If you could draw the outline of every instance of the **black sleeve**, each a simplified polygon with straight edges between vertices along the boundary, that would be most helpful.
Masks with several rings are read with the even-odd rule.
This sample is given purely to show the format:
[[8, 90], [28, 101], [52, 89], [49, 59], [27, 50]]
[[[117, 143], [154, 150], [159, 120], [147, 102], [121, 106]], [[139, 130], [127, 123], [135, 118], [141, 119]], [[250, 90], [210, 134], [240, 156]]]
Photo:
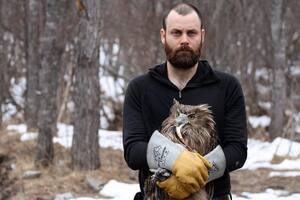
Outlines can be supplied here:
[[225, 113], [224, 129], [223, 138], [221, 142], [226, 159], [226, 167], [229, 172], [242, 167], [246, 160], [247, 156], [247, 128], [246, 117], [245, 104], [243, 92], [238, 80], [232, 77], [227, 86], [226, 92], [225, 103]]
[[138, 87], [138, 84], [133, 80], [128, 86], [125, 96], [123, 111], [123, 138], [124, 156], [127, 163], [130, 168], [134, 170], [148, 168], [146, 157], [147, 146], [148, 140], [145, 126], [143, 121], [142, 110], [141, 106], [142, 98], [141, 92]]

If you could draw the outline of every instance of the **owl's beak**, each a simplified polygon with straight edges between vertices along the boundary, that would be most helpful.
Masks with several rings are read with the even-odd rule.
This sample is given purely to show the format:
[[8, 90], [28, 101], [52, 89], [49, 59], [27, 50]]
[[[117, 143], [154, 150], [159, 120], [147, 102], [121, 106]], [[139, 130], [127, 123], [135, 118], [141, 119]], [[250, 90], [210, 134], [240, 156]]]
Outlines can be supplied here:
[[183, 136], [182, 138], [181, 130], [185, 125], [189, 123], [189, 120], [187, 115], [182, 113], [178, 113], [180, 114], [176, 117], [176, 133], [178, 137], [179, 137], [182, 142], [183, 140]]
[[185, 125], [189, 123], [189, 119], [187, 115], [182, 113], [178, 113], [180, 114], [176, 117], [176, 125], [177, 127], [181, 125]]

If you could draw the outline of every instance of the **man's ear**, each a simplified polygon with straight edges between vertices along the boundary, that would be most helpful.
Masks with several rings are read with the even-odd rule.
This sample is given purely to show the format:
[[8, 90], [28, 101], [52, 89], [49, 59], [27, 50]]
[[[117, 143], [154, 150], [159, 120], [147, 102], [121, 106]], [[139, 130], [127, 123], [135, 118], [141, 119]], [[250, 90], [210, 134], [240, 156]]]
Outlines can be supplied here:
[[203, 27], [201, 30], [201, 39], [202, 45], [204, 43], [205, 35], [205, 29]]
[[160, 31], [161, 41], [164, 45], [165, 43], [165, 38], [166, 32], [162, 27]]

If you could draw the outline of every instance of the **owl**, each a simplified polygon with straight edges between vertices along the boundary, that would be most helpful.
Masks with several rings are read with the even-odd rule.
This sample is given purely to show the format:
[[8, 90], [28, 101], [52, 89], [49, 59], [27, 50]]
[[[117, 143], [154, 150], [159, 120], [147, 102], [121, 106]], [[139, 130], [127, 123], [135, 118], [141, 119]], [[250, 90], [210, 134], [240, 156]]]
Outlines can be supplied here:
[[[215, 123], [211, 112], [208, 105], [206, 104], [191, 106], [193, 105], [185, 105], [181, 104], [174, 99], [174, 103], [170, 110], [170, 115], [163, 121], [160, 132], [165, 136], [174, 142], [183, 145], [187, 150], [197, 152], [202, 155], [205, 155], [212, 150], [217, 146], [217, 136], [215, 128]], [[165, 191], [158, 187], [155, 183], [159, 180], [164, 180], [170, 176], [171, 172], [167, 170], [163, 169], [159, 169], [155, 174], [150, 173], [145, 182], [145, 196], [144, 200], [172, 200]], [[213, 183], [207, 183], [206, 187], [188, 197], [187, 200], [207, 200], [212, 198], [213, 192]]]

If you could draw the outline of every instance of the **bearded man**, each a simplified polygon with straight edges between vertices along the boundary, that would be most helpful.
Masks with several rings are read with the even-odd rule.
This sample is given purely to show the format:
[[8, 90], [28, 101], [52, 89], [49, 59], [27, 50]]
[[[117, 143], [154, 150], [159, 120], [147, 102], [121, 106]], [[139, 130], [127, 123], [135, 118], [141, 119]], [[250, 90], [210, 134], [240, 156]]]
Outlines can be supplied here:
[[[201, 51], [204, 40], [205, 32], [199, 10], [193, 5], [185, 3], [180, 3], [171, 8], [164, 17], [160, 33], [162, 42], [165, 48], [166, 62], [155, 66], [147, 73], [133, 79], [128, 86], [125, 97], [124, 106], [124, 121], [123, 134], [124, 156], [129, 167], [134, 170], [139, 170], [139, 180], [141, 191], [135, 195], [135, 199], [144, 199], [144, 182], [150, 171], [154, 171], [163, 168], [170, 171], [171, 175], [168, 179], [156, 182], [158, 186], [163, 189], [174, 199], [184, 199], [203, 188], [209, 182], [214, 184], [213, 200], [231, 199], [230, 192], [231, 188], [229, 172], [242, 167], [247, 157], [247, 138], [246, 117], [244, 96], [238, 80], [229, 74], [213, 70], [207, 61], [200, 59]], [[216, 126], [216, 130], [219, 141], [218, 146], [205, 156], [188, 150], [173, 142], [161, 137], [161, 134], [152, 134], [159, 132], [162, 122], [168, 117], [174, 98], [182, 104], [191, 105], [208, 104], [211, 109]]]

